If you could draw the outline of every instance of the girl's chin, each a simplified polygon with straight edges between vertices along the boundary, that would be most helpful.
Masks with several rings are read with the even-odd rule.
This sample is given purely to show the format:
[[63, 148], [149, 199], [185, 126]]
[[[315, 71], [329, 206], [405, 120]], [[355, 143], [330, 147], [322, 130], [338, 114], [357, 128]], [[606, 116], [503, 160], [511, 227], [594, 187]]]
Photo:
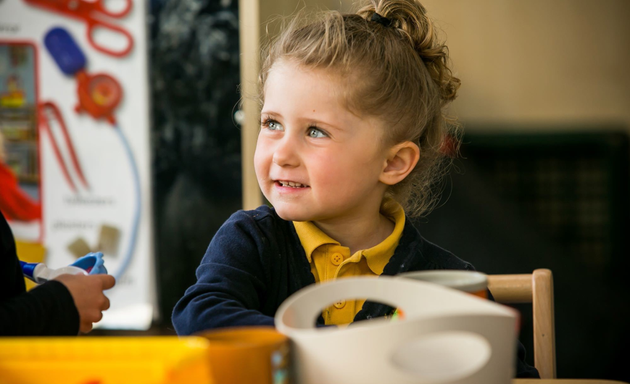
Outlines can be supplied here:
[[283, 213], [277, 212], [279, 217], [287, 221], [308, 221], [311, 219], [303, 215], [299, 215]]
[[312, 218], [307, 214], [303, 212], [298, 212], [293, 209], [284, 208], [280, 206], [281, 207], [274, 207], [278, 216], [284, 220], [289, 221], [310, 221]]

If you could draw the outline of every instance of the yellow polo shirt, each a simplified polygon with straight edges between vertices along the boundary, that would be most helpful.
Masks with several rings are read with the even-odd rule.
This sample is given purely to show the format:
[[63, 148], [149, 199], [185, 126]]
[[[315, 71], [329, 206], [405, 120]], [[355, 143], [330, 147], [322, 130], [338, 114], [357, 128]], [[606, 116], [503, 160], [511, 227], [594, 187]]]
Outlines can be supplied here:
[[[377, 276], [381, 275], [385, 266], [393, 255], [401, 237], [405, 222], [405, 216], [403, 208], [395, 201], [391, 199], [385, 199], [379, 211], [396, 225], [392, 233], [379, 244], [369, 249], [357, 251], [351, 256], [349, 248], [344, 246], [324, 233], [311, 222], [293, 222], [311, 267], [312, 272], [317, 283], [334, 280], [338, 278], [360, 276]], [[338, 325], [351, 323], [357, 313], [361, 310], [365, 299], [357, 298], [357, 300], [348, 300], [340, 301], [322, 311], [325, 323]]]

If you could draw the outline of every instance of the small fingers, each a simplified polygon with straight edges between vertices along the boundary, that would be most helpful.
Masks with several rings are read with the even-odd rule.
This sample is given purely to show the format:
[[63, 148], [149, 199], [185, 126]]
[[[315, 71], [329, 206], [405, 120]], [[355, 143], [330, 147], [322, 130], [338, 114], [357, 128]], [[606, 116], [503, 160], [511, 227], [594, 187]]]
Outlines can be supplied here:
[[103, 318], [103, 314], [102, 314], [101, 310], [94, 308], [85, 313], [85, 314], [81, 319], [82, 324], [83, 323], [90, 323], [90, 324], [98, 322]]
[[89, 333], [93, 328], [93, 324], [90, 322], [81, 322], [80, 328], [80, 332], [83, 333]]

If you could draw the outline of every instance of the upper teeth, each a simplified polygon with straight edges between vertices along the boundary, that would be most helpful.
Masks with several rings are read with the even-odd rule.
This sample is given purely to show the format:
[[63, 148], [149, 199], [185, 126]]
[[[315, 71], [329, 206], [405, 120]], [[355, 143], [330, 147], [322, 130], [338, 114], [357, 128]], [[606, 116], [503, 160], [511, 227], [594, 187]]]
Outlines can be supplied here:
[[279, 181], [280, 184], [285, 187], [289, 186], [290, 187], [304, 187], [306, 186], [302, 184], [289, 181]]

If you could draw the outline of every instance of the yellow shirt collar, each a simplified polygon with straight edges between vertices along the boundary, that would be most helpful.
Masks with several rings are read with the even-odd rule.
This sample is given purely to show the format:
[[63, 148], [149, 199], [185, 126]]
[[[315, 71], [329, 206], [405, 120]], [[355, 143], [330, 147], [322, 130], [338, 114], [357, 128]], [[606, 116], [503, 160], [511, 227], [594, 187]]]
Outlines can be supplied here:
[[[365, 250], [359, 251], [366, 259], [369, 268], [376, 274], [380, 275], [397, 247], [405, 224], [405, 214], [401, 205], [393, 199], [387, 198], [383, 202], [379, 211], [395, 223], [395, 227], [393, 231], [385, 240], [373, 247]], [[340, 245], [340, 243], [327, 235], [311, 222], [293, 222], [295, 228], [309, 263], [312, 263], [312, 254], [318, 248], [324, 245]]]
[[312, 254], [318, 247], [329, 244], [340, 245], [337, 241], [331, 238], [319, 229], [316, 225], [309, 221], [299, 222], [293, 222], [293, 223], [303, 248], [304, 248], [309, 263], [312, 263]]

